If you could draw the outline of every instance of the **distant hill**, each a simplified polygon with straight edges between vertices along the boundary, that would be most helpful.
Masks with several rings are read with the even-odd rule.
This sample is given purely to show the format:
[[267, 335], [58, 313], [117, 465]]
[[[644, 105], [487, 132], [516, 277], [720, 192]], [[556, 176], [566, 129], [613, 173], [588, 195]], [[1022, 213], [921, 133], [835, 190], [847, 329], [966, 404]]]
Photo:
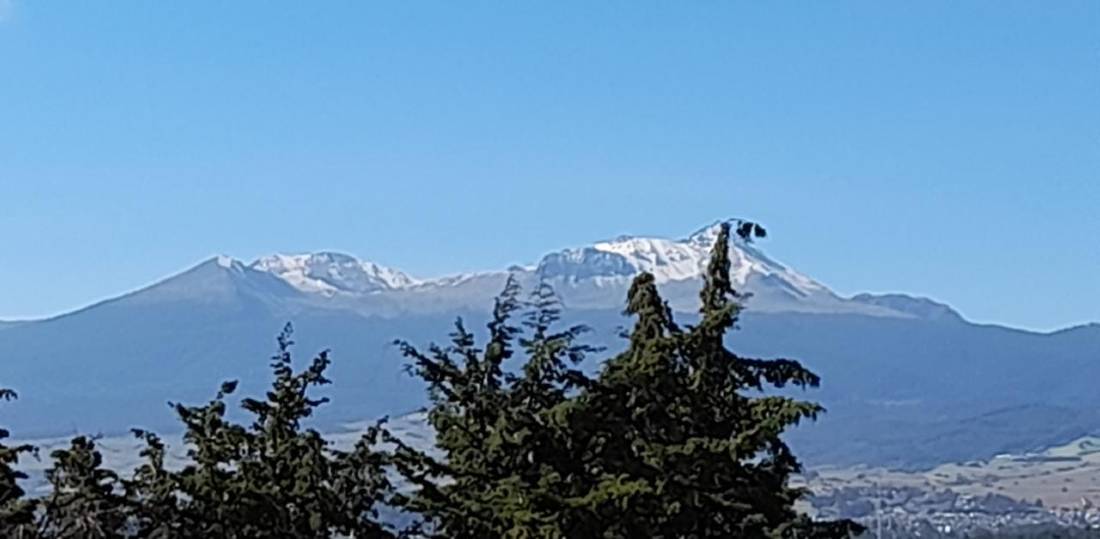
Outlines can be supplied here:
[[[445, 340], [456, 316], [478, 326], [509, 273], [529, 287], [541, 279], [553, 284], [564, 300], [568, 320], [593, 326], [592, 342], [620, 349], [619, 329], [630, 322], [620, 314], [629, 280], [639, 271], [653, 271], [672, 306], [683, 313], [693, 310], [713, 226], [681, 240], [625, 237], [550, 254], [531, 266], [433, 279], [418, 279], [398, 270], [338, 254], [275, 255], [247, 263], [220, 256], [142, 290], [52, 319], [0, 326], [0, 385], [18, 389], [21, 400], [0, 408], [0, 422], [22, 438], [81, 432], [121, 432], [132, 425], [166, 430], [176, 426], [166, 401], [200, 402], [209, 398], [221, 380], [240, 377], [245, 393], [263, 390], [274, 336], [287, 321], [295, 323], [301, 358], [326, 346], [334, 352], [332, 403], [318, 419], [323, 425], [411, 411], [425, 404], [423, 388], [403, 372], [404, 361], [391, 344], [396, 337], [419, 343]], [[817, 424], [800, 427], [792, 436], [793, 443], [814, 463], [863, 463], [913, 467], [1062, 443], [1100, 429], [1100, 395], [1092, 382], [1100, 376], [1100, 326], [1083, 326], [1050, 334], [968, 323], [946, 304], [897, 294], [841, 297], [816, 281], [767, 257], [756, 245], [738, 242], [730, 249], [738, 288], [752, 293], [740, 330], [731, 337], [732, 348], [748, 355], [794, 357], [823, 375], [823, 387], [805, 395], [823, 402], [831, 411]]]

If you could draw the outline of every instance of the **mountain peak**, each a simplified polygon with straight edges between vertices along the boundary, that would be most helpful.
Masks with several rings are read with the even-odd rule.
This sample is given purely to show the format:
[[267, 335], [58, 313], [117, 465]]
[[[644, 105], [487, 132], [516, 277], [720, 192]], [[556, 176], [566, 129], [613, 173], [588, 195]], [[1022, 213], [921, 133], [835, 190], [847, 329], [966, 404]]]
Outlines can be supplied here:
[[415, 285], [418, 281], [400, 271], [371, 262], [362, 261], [353, 256], [340, 252], [320, 251], [322, 252], [289, 255], [277, 254], [258, 259], [249, 266], [253, 269], [269, 273], [278, 277], [300, 291], [312, 293], [320, 293], [326, 295], [371, 293], [380, 291], [404, 288]]
[[[730, 243], [736, 245], [747, 245], [753, 242], [753, 238], [762, 238], [766, 235], [764, 228], [755, 222], [735, 217], [723, 220], [718, 220], [694, 232], [684, 241], [706, 247], [713, 245], [717, 239], [722, 225], [727, 225], [731, 228]], [[742, 236], [741, 227], [750, 227], [746, 236]]]
[[[289, 301], [295, 309], [302, 303], [373, 313], [417, 310], [427, 312], [457, 308], [476, 308], [498, 291], [510, 273], [527, 286], [544, 278], [572, 308], [602, 308], [619, 304], [633, 278], [644, 271], [653, 275], [673, 309], [696, 310], [699, 287], [722, 223], [738, 226], [743, 220], [717, 220], [681, 239], [627, 235], [546, 254], [536, 266], [453, 275], [434, 279], [418, 280], [400, 271], [333, 250], [293, 254], [272, 254], [247, 264], [226, 255], [215, 256], [188, 271], [155, 286], [156, 291], [144, 297], [192, 299], [203, 295], [212, 298], [267, 297]], [[881, 316], [948, 318], [953, 314], [946, 306], [918, 299], [889, 296], [842, 298], [814, 280], [768, 257], [757, 244], [734, 234], [729, 245], [731, 280], [736, 290], [752, 295], [751, 308], [758, 311], [823, 312], [850, 312]]]
[[726, 220], [717, 220], [697, 230], [688, 236], [684, 241], [691, 243], [699, 244], [704, 243], [711, 246], [716, 240], [722, 224], [737, 222], [737, 219], [728, 219]]
[[206, 263], [215, 265], [224, 269], [235, 270], [239, 271], [244, 269], [245, 265], [240, 261], [226, 255], [218, 255], [206, 261]]
[[240, 273], [248, 267], [241, 261], [229, 256], [220, 254], [206, 259], [180, 274], [191, 274], [214, 275], [224, 273]]
[[[737, 224], [743, 221], [735, 218], [716, 221], [696, 231], [686, 238], [677, 240], [656, 237], [620, 236], [615, 239], [597, 242], [587, 247], [568, 249], [546, 255], [539, 264], [538, 272], [542, 277], [563, 279], [574, 282], [588, 280], [598, 284], [629, 279], [640, 272], [649, 272], [661, 283], [702, 278], [713, 246], [723, 223]], [[800, 296], [831, 293], [822, 285], [769, 258], [753, 245], [735, 235], [730, 240], [731, 273], [736, 285], [743, 288], [751, 282], [781, 287], [785, 293]]]

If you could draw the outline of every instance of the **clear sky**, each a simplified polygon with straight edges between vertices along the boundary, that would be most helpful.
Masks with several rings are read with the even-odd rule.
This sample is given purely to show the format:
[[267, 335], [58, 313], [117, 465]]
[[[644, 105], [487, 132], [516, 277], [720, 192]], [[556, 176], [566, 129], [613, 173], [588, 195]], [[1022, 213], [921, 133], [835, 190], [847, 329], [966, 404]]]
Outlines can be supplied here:
[[54, 314], [141, 286], [220, 252], [247, 260], [266, 253], [337, 249], [423, 276], [533, 262], [546, 251], [625, 233], [681, 236], [719, 217], [743, 216], [761, 220], [773, 234], [762, 247], [774, 256], [842, 293], [904, 291], [947, 301], [971, 319], [1046, 330], [1100, 318], [1100, 1], [850, 2], [200, 2], [0, 0], [0, 319]]

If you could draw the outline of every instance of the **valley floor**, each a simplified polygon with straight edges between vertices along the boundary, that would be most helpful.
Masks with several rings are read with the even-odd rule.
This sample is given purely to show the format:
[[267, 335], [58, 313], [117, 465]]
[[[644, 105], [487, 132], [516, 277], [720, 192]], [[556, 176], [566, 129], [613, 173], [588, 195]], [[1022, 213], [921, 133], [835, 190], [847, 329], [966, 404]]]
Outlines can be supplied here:
[[1000, 529], [1037, 524], [1055, 524], [1078, 527], [1100, 527], [1100, 448], [1100, 438], [1083, 438], [1066, 445], [1027, 455], [1001, 455], [987, 461], [944, 464], [923, 472], [898, 471], [881, 468], [820, 468], [808, 471], [802, 479], [814, 494], [809, 500], [818, 516], [854, 518], [872, 527], [898, 528], [914, 531], [927, 527], [942, 532]]
[[[809, 470], [797, 480], [813, 492], [804, 508], [820, 518], [852, 518], [862, 522], [874, 531], [917, 533], [924, 537], [949, 536], [981, 530], [1000, 530], [1039, 525], [1053, 525], [1086, 528], [1100, 528], [1100, 438], [1083, 438], [1066, 445], [1031, 454], [998, 456], [987, 461], [943, 464], [925, 471], [916, 472], [867, 467], [822, 467]], [[107, 467], [118, 470], [132, 470], [139, 465], [140, 442], [130, 437], [102, 437], [96, 442]], [[393, 419], [387, 426], [394, 434], [419, 447], [430, 447], [434, 440], [424, 428], [423, 417], [415, 414]], [[40, 493], [47, 488], [43, 472], [49, 465], [48, 459], [22, 461], [20, 467], [31, 475], [30, 491]], [[338, 447], [351, 447], [369, 423], [351, 424], [326, 436]], [[179, 437], [169, 435], [164, 438], [169, 446], [168, 467], [181, 466], [186, 456]], [[24, 440], [38, 447], [42, 456], [69, 443], [66, 438]]]

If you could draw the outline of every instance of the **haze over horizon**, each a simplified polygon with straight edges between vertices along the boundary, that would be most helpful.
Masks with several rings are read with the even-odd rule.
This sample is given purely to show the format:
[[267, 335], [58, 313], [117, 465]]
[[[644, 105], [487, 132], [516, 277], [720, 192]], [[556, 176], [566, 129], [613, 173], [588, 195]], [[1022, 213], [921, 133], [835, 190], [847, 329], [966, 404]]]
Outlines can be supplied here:
[[1100, 319], [1100, 253], [1087, 241], [1100, 230], [1096, 207], [1100, 197], [1100, 88], [1100, 5], [1088, 2], [1034, 3], [808, 6], [719, 5], [695, 7], [626, 4], [537, 6], [428, 3], [413, 5], [206, 3], [204, 8], [120, 1], [109, 11], [92, 4], [0, 0], [0, 68], [13, 83], [0, 88], [0, 253], [0, 320], [52, 316], [142, 287], [220, 252], [244, 260], [278, 252], [340, 251], [424, 277], [534, 262], [547, 252], [625, 234], [679, 238], [718, 218], [758, 219], [773, 234], [760, 245], [770, 256], [844, 294], [900, 291], [944, 301], [973, 321], [1048, 331]]

